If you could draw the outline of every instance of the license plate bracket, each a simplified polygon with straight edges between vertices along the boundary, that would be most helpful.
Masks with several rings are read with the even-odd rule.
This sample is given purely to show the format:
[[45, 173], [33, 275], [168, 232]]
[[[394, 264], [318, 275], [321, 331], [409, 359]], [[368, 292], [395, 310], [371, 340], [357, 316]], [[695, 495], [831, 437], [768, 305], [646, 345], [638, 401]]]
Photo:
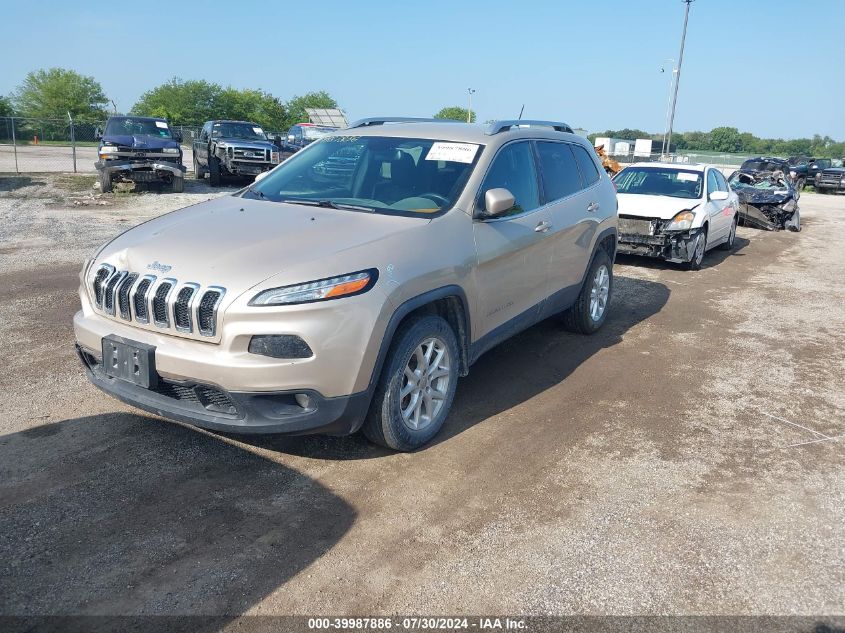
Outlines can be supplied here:
[[154, 389], [158, 384], [158, 376], [155, 365], [155, 346], [130, 340], [116, 335], [108, 335], [102, 339], [102, 367], [107, 376], [134, 384], [147, 389]]

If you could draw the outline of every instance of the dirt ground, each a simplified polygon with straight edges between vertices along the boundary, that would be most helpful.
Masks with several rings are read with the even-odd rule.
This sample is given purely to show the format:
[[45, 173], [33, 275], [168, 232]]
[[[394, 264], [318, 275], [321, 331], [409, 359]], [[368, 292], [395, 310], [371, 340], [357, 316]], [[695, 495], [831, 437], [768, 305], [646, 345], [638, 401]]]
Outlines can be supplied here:
[[88, 254], [108, 237], [154, 215], [220, 194], [188, 180], [184, 195], [146, 193], [96, 197], [90, 185], [55, 175], [0, 180], [0, 394], [0, 614], [240, 614], [513, 613], [538, 614], [845, 614], [845, 197], [804, 194], [801, 234], [740, 229], [735, 253], [711, 252], [698, 273], [660, 262], [628, 258], [617, 261], [615, 294], [605, 329], [590, 338], [565, 333], [554, 321], [544, 322], [485, 355], [459, 384], [453, 412], [434, 444], [414, 454], [390, 454], [357, 436], [248, 439], [218, 436], [146, 415], [112, 400], [88, 384], [73, 351], [72, 315], [77, 308], [77, 273]]

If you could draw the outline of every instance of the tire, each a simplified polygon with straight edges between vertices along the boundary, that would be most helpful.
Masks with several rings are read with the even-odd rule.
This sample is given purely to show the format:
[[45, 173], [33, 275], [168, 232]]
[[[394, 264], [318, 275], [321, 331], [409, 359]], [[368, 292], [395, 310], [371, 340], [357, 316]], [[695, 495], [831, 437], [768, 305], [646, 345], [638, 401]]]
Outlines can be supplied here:
[[794, 232], [801, 232], [801, 226], [800, 213], [799, 209], [796, 209], [793, 214], [791, 218], [785, 222], [784, 228]]
[[103, 171], [100, 174], [100, 187], [102, 193], [108, 193], [113, 191], [113, 187], [110, 175]]
[[178, 176], [173, 176], [171, 180], [171, 193], [182, 193], [184, 190], [184, 177], [182, 176], [176, 177]]
[[[362, 431], [371, 442], [399, 451], [412, 451], [426, 444], [438, 433], [447, 417], [453, 401], [459, 374], [460, 355], [456, 337], [447, 321], [437, 316], [414, 317], [401, 325], [394, 337]], [[419, 379], [418, 371], [428, 375], [422, 384], [409, 382], [408, 371]], [[429, 348], [431, 356], [428, 362], [439, 357], [440, 361], [430, 367], [419, 365], [426, 360]], [[448, 372], [433, 379], [429, 377], [438, 368]], [[441, 394], [440, 399], [425, 398], [424, 394], [434, 392]], [[428, 421], [422, 411], [432, 406], [434, 410], [427, 410]], [[410, 389], [403, 397], [401, 391]], [[403, 415], [403, 404], [408, 416]]]
[[706, 226], [697, 234], [695, 250], [690, 261], [686, 263], [687, 270], [695, 271], [700, 270], [706, 251], [706, 245], [707, 231]]
[[803, 191], [804, 188], [806, 184], [806, 179], [802, 178], [799, 178], [796, 184], [796, 188], [798, 192]]
[[208, 163], [210, 185], [213, 187], [217, 187], [221, 185], [221, 172], [219, 159], [213, 156], [209, 156]]
[[612, 295], [613, 285], [613, 271], [612, 264], [608, 255], [604, 249], [600, 248], [595, 254], [587, 273], [584, 283], [574, 304], [561, 315], [564, 327], [571, 331], [589, 335], [599, 330], [605, 322]]
[[729, 251], [733, 250], [734, 245], [735, 241], [735, 237], [737, 228], [737, 219], [735, 215], [729, 234], [728, 239], [720, 245], [721, 250]]
[[204, 179], [205, 171], [203, 167], [198, 163], [197, 158], [195, 153], [193, 157], [194, 173], [194, 178], [198, 180]]

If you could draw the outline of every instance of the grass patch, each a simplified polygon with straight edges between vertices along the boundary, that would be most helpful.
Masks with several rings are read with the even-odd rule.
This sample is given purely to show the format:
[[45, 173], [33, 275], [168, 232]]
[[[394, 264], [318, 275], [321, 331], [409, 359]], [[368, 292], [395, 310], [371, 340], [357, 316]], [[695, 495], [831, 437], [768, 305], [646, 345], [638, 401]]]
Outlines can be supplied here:
[[91, 191], [95, 182], [97, 181], [97, 177], [88, 175], [79, 175], [63, 174], [56, 177], [55, 182], [56, 186], [72, 193], [76, 193], [86, 191]]

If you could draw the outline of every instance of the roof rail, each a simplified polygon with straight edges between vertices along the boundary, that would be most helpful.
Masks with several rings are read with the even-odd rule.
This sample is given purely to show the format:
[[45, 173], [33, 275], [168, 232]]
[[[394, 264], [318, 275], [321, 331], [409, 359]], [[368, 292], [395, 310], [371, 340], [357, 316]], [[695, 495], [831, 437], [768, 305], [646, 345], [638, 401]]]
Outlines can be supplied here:
[[573, 129], [566, 123], [560, 122], [537, 120], [500, 120], [491, 123], [487, 131], [487, 135], [494, 135], [504, 131], [510, 130], [511, 128], [524, 126], [529, 127], [548, 127], [560, 132], [573, 133]]
[[381, 125], [388, 123], [397, 123], [442, 122], [450, 122], [443, 119], [425, 118], [402, 117], [374, 117], [361, 119], [349, 124], [348, 129]]

